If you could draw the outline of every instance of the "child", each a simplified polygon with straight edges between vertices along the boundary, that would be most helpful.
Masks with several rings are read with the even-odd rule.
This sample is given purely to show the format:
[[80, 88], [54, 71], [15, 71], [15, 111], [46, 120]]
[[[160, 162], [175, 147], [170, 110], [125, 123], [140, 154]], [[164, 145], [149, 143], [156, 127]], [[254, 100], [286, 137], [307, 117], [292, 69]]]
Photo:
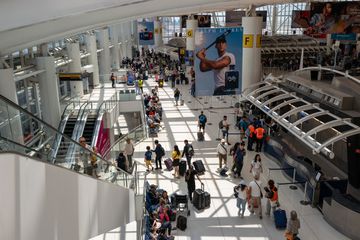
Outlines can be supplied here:
[[153, 170], [152, 161], [151, 163], [152, 155], [152, 151], [150, 150], [150, 146], [147, 146], [146, 149], [147, 151], [145, 152], [145, 156], [144, 160], [147, 168], [147, 172], [150, 172], [150, 167], [151, 165], [151, 170]]

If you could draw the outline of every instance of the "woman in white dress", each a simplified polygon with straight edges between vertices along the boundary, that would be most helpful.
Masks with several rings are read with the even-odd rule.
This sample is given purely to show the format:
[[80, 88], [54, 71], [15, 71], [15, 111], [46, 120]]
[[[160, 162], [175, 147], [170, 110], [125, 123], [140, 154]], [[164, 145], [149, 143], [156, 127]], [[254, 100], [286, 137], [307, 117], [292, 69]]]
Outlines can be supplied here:
[[251, 164], [250, 172], [251, 174], [252, 172], [253, 176], [258, 175], [260, 176], [260, 173], [264, 172], [263, 171], [262, 167], [261, 158], [259, 154], [256, 154], [254, 159]]

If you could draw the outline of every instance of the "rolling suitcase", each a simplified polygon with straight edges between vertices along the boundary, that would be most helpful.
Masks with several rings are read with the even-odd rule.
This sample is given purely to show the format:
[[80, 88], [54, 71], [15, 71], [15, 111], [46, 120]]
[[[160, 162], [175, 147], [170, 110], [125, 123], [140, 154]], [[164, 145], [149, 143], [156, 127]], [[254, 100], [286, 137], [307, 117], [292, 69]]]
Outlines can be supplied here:
[[193, 162], [193, 165], [195, 169], [198, 173], [199, 174], [201, 174], [205, 172], [205, 168], [203, 163], [202, 160], [197, 160]]
[[171, 171], [173, 168], [173, 164], [172, 166], [173, 163], [171, 159], [169, 158], [165, 160], [164, 161], [164, 162], [168, 171]]
[[192, 202], [194, 206], [197, 210], [203, 210], [205, 208], [205, 204], [204, 193], [203, 189], [196, 189], [193, 194], [193, 200]]
[[211, 197], [209, 193], [210, 192], [204, 192], [204, 208], [209, 208], [210, 206], [211, 201]]
[[202, 132], [197, 132], [197, 137], [198, 141], [204, 141], [204, 136]]
[[184, 100], [182, 98], [180, 101], [180, 105], [183, 106], [184, 104]]
[[285, 229], [287, 226], [287, 222], [286, 211], [281, 209], [278, 209], [274, 211], [275, 227], [279, 229]]
[[185, 175], [187, 162], [184, 160], [180, 160], [179, 165], [179, 172], [180, 176], [184, 176]]
[[182, 231], [185, 231], [187, 227], [187, 217], [180, 215], [179, 215], [177, 219], [177, 222], [176, 227]]

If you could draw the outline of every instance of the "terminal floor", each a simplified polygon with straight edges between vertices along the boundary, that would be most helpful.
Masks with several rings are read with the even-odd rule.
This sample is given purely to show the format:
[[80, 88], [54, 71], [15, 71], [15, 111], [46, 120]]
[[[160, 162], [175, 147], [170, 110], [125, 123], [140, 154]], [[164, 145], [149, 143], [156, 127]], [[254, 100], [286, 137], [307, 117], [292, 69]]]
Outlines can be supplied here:
[[[235, 179], [231, 176], [221, 177], [217, 171], [218, 161], [215, 150], [218, 143], [218, 123], [226, 114], [232, 125], [229, 132], [238, 133], [238, 130], [234, 128], [234, 109], [229, 107], [237, 101], [229, 95], [221, 99], [214, 97], [193, 98], [189, 93], [189, 85], [180, 85], [179, 88], [183, 95], [185, 102], [184, 106], [174, 106], [173, 91], [165, 82], [165, 87], [159, 90], [159, 95], [164, 111], [162, 124], [163, 128], [159, 133], [157, 138], [148, 138], [136, 146], [135, 158], [138, 162], [140, 171], [145, 171], [143, 156], [146, 146], [154, 147], [154, 140], [158, 139], [166, 151], [166, 157], [170, 156], [174, 144], [178, 145], [181, 151], [184, 145], [183, 140], [187, 139], [193, 144], [195, 151], [194, 160], [200, 159], [205, 163], [206, 173], [200, 177], [205, 186], [205, 190], [211, 194], [211, 207], [202, 211], [198, 211], [190, 205], [191, 214], [188, 218], [188, 226], [186, 231], [175, 230], [171, 232], [177, 240], [203, 240], [208, 239], [225, 240], [279, 240], [284, 239], [284, 231], [275, 229], [273, 218], [264, 215], [266, 202], [263, 198], [263, 217], [261, 221], [257, 215], [251, 215], [247, 209], [244, 218], [240, 218], [237, 213], [236, 200], [233, 196], [233, 187], [239, 183], [239, 179]], [[299, 237], [304, 240], [343, 240], [348, 239], [329, 225], [323, 218], [322, 214], [316, 209], [308, 205], [303, 207], [300, 203], [304, 196], [302, 189], [290, 190], [288, 186], [280, 186], [279, 191], [279, 198], [281, 206], [288, 214], [292, 210], [297, 210], [301, 223], [301, 227]], [[154, 171], [146, 175], [146, 179], [152, 184], [156, 184], [161, 188], [167, 190], [169, 194], [176, 192], [188, 193], [184, 178], [178, 179], [173, 178], [172, 172], [167, 171], [163, 163], [163, 169]], [[278, 164], [262, 153], [261, 154], [264, 172], [261, 176], [261, 180], [264, 186], [269, 178], [278, 183], [290, 182], [280, 171], [273, 171], [268, 176], [268, 168], [277, 168]], [[135, 239], [136, 233], [134, 225], [130, 224], [103, 234], [93, 239]], [[197, 142], [197, 118], [202, 108], [210, 124], [206, 126], [205, 142]], [[250, 172], [250, 164], [255, 155], [255, 152], [248, 152], [245, 158], [242, 174], [247, 183], [252, 180]], [[157, 84], [151, 79], [145, 82], [145, 91], [149, 91]], [[233, 144], [239, 140], [239, 134], [230, 135], [229, 141]], [[200, 187], [198, 180], [195, 184]]]

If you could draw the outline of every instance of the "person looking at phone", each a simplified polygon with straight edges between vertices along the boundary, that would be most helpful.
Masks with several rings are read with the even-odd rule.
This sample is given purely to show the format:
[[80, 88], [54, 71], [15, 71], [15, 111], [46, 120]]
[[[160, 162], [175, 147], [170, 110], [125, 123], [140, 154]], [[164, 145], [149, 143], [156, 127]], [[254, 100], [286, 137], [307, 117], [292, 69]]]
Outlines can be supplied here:
[[230, 66], [236, 64], [235, 57], [232, 53], [227, 52], [227, 44], [225, 36], [221, 36], [216, 39], [215, 48], [217, 49], [218, 57], [216, 60], [210, 60], [206, 58], [206, 49], [204, 48], [200, 50], [200, 51], [196, 53], [197, 58], [201, 61], [199, 67], [201, 72], [205, 72], [213, 70], [214, 74], [215, 88], [213, 95], [226, 95], [225, 88], [225, 73], [230, 70]]

